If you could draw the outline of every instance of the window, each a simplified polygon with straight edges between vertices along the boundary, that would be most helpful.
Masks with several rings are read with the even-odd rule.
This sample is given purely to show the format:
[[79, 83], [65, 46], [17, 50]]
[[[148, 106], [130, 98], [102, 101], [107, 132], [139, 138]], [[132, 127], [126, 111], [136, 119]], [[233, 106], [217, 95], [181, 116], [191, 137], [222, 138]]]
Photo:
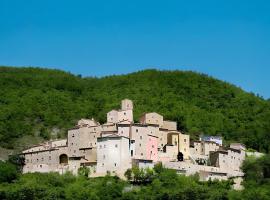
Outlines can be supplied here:
[[76, 153], [76, 150], [74, 150], [74, 153]]
[[72, 137], [74, 137], [74, 134], [72, 134]]
[[100, 150], [102, 147], [102, 145], [100, 145]]
[[133, 150], [131, 150], [131, 156], [133, 156]]
[[73, 143], [70, 144], [73, 145]]
[[186, 142], [186, 139], [184, 139], [184, 142]]
[[142, 139], [142, 136], [140, 136], [140, 139]]
[[104, 163], [102, 163], [102, 166], [104, 166]]
[[115, 168], [117, 165], [115, 162], [114, 164]]
[[51, 160], [51, 156], [49, 156], [49, 160]]
[[138, 133], [138, 129], [136, 129], [137, 134]]
[[152, 145], [152, 148], [154, 148], [154, 145]]
[[116, 143], [115, 145], [116, 149], [118, 146]]
[[143, 153], [141, 153], [141, 156], [143, 156]]
[[141, 147], [141, 144], [138, 145]]
[[126, 112], [124, 112], [124, 115], [126, 115]]
[[103, 155], [103, 159], [105, 159], [105, 155]]
[[42, 165], [40, 165], [40, 168], [42, 168]]

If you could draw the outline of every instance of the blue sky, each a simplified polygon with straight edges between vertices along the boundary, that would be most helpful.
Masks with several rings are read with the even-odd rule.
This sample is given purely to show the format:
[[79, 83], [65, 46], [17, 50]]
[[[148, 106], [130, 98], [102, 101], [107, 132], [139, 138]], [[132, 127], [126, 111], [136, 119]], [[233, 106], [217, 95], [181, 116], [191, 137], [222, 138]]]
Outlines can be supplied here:
[[233, 83], [248, 91], [258, 93], [266, 98], [270, 98], [270, 1], [266, 0], [213, 0], [165, 1], [138, 0], [134, 1], [74, 0], [0, 0], [0, 65], [19, 66], [36, 66], [61, 69], [85, 76], [101, 76], [113, 74], [122, 74], [147, 68], [192, 70], [208, 74], [217, 78]]

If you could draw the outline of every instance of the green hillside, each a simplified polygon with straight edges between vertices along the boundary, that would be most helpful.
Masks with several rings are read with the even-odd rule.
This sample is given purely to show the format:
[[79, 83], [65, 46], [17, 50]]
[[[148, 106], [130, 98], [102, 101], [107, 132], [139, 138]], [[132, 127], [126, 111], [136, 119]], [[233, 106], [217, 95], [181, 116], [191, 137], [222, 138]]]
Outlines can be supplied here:
[[101, 78], [83, 78], [61, 71], [36, 68], [22, 68], [0, 67], [0, 146], [7, 148], [22, 148], [32, 143], [36, 143], [44, 139], [59, 137], [65, 137], [66, 129], [73, 126], [79, 118], [94, 118], [104, 123], [107, 111], [119, 107], [120, 99], [127, 98], [134, 100], [136, 120], [144, 112], [155, 111], [165, 116], [166, 119], [177, 121], [180, 130], [190, 134], [195, 138], [200, 134], [222, 135], [226, 141], [241, 141], [251, 148], [266, 152], [270, 151], [270, 102], [240, 89], [232, 85], [205, 75], [192, 72], [147, 70], [125, 75], [110, 76]]

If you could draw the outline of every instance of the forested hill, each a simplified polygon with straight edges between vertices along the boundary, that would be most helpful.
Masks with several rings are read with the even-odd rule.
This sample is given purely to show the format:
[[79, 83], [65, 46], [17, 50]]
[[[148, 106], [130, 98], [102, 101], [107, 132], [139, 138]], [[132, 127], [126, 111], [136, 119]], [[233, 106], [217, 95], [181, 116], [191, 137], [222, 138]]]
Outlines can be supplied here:
[[101, 122], [105, 121], [106, 113], [114, 108], [118, 108], [121, 99], [128, 98], [134, 101], [136, 120], [144, 112], [155, 111], [165, 116], [166, 119], [177, 121], [180, 130], [190, 134], [195, 138], [200, 134], [222, 135], [228, 141], [239, 141], [244, 143], [249, 147], [257, 150], [269, 152], [270, 148], [270, 102], [242, 90], [232, 85], [202, 74], [192, 72], [147, 70], [125, 75], [110, 76], [101, 78], [83, 78], [61, 71], [36, 68], [20, 68], [0, 67], [0, 146], [7, 148], [17, 148], [52, 137], [64, 137], [67, 128], [72, 127], [79, 118], [95, 118]]

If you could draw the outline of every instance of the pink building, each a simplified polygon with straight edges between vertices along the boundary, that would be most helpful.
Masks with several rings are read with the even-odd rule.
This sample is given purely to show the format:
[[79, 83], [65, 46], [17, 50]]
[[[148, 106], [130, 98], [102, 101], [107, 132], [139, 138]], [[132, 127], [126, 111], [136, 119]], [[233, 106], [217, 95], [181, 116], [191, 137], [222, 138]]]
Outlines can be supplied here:
[[152, 161], [155, 162], [158, 160], [158, 148], [157, 150], [158, 142], [158, 137], [150, 135], [147, 135], [146, 148], [146, 159], [150, 160], [154, 160]]

